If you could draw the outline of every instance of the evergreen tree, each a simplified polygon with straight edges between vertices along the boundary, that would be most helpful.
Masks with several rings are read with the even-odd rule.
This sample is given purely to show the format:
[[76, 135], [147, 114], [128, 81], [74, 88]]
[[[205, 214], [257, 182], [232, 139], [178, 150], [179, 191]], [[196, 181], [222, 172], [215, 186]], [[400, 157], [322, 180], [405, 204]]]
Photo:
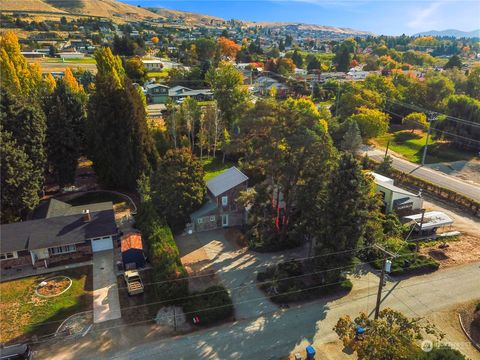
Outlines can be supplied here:
[[292, 60], [297, 68], [301, 68], [303, 65], [303, 58], [300, 53], [296, 50], [295, 50], [292, 55]]
[[170, 226], [176, 230], [181, 230], [185, 223], [188, 219], [190, 214], [200, 206], [204, 200], [206, 190], [205, 183], [203, 179], [204, 173], [202, 165], [191, 152], [190, 150], [186, 148], [175, 150], [169, 150], [166, 154], [160, 161], [157, 169], [152, 178], [151, 189], [153, 202], [155, 203], [160, 214], [166, 218]]
[[377, 172], [386, 176], [390, 176], [392, 172], [393, 168], [392, 165], [393, 161], [391, 157], [392, 156], [386, 155], [388, 156], [385, 156], [381, 163], [378, 166], [376, 170]]
[[117, 187], [131, 190], [135, 189], [138, 180], [142, 174], [148, 175], [157, 162], [158, 156], [153, 139], [148, 129], [146, 121], [145, 100], [141, 93], [126, 76], [119, 57], [113, 55], [108, 47], [96, 51], [95, 57], [97, 61], [96, 90], [90, 98], [88, 111], [87, 134], [89, 143], [88, 153], [93, 161], [95, 170], [101, 182], [105, 185], [111, 187]]
[[26, 215], [29, 211], [33, 210], [40, 200], [41, 182], [37, 180], [36, 170], [31, 160], [23, 148], [16, 143], [11, 133], [7, 132], [2, 129], [1, 134], [2, 144], [0, 152], [1, 170], [1, 222], [6, 223], [18, 221]]
[[[351, 264], [355, 252], [350, 250], [354, 250], [362, 239], [368, 218], [368, 206], [369, 185], [362, 172], [359, 164], [351, 153], [343, 153], [340, 157], [337, 168], [331, 173], [331, 177], [327, 192], [327, 198], [324, 204], [323, 213], [317, 217], [318, 224], [314, 234], [316, 241], [316, 255], [338, 252], [343, 252], [325, 257], [319, 257], [315, 266], [320, 270], [333, 269]], [[341, 277], [341, 270], [330, 270], [321, 274], [324, 283], [330, 283], [338, 281]]]
[[32, 186], [41, 190], [43, 186], [44, 176], [46, 161], [45, 140], [46, 132], [46, 121], [44, 112], [36, 101], [29, 102], [23, 97], [19, 97], [2, 87], [0, 94], [0, 120], [3, 130], [10, 133], [15, 144], [23, 149], [33, 166], [33, 171], [29, 174], [31, 181], [36, 184]]
[[459, 69], [463, 68], [462, 67], [462, 63], [460, 57], [457, 55], [453, 55], [444, 66], [444, 70], [451, 69], [455, 67]]
[[349, 151], [355, 153], [362, 144], [362, 140], [359, 127], [356, 121], [347, 121], [347, 127], [340, 146], [342, 150]]
[[57, 85], [56, 89], [47, 102], [46, 110], [47, 120], [47, 147], [48, 161], [55, 178], [61, 187], [74, 181], [78, 158], [84, 148], [86, 117], [86, 95], [82, 92], [76, 93], [68, 86], [64, 80], [60, 80]]

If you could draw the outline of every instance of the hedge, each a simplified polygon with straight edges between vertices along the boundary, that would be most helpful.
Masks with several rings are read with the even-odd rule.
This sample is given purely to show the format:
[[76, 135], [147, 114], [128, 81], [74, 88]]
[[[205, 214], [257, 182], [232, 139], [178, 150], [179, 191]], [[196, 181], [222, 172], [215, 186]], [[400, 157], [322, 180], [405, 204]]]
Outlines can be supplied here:
[[183, 309], [189, 320], [193, 323], [193, 318], [198, 317], [201, 321], [196, 325], [206, 325], [230, 318], [234, 313], [234, 309], [231, 297], [225, 287], [218, 285], [214, 285], [200, 292], [193, 293], [188, 301], [184, 304]]
[[150, 261], [153, 267], [153, 275], [157, 297], [164, 300], [169, 300], [172, 304], [180, 302], [177, 298], [183, 298], [188, 295], [188, 274], [181, 262], [178, 248], [174, 240], [172, 232], [164, 220], [158, 214], [151, 203], [148, 202], [141, 205], [139, 212], [136, 219], [137, 226], [141, 231], [149, 247]]

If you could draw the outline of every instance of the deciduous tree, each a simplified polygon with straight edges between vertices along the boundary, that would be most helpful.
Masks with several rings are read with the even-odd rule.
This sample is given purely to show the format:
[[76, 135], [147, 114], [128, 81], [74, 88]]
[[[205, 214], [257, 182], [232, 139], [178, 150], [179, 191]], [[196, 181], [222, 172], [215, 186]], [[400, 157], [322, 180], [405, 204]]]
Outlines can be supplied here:
[[370, 109], [366, 107], [361, 107], [357, 109], [357, 113], [349, 117], [350, 120], [357, 122], [363, 139], [366, 140], [379, 136], [383, 134], [388, 130], [389, 122], [389, 116], [385, 113], [379, 110], [375, 109]]

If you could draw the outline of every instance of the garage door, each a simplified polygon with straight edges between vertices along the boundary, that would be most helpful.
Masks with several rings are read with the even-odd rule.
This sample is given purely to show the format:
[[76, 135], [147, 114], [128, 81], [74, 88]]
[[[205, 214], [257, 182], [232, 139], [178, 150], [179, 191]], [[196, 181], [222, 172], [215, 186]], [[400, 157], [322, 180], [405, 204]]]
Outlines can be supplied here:
[[112, 237], [111, 236], [107, 237], [100, 238], [94, 239], [93, 238], [91, 242], [92, 244], [92, 251], [95, 252], [114, 249], [113, 248], [113, 244]]

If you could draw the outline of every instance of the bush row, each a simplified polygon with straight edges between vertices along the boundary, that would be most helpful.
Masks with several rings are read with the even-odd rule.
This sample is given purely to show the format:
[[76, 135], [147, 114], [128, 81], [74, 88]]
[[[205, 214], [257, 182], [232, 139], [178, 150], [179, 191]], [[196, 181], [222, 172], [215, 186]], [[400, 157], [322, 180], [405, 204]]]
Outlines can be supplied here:
[[137, 227], [141, 230], [142, 234], [145, 238], [149, 248], [150, 260], [153, 267], [153, 276], [157, 297], [163, 300], [169, 300], [173, 303], [176, 303], [175, 299], [188, 296], [188, 284], [187, 273], [181, 262], [178, 249], [173, 237], [171, 230], [163, 219], [158, 214], [153, 206], [149, 201], [141, 205], [136, 220]]
[[234, 312], [233, 304], [230, 296], [227, 290], [222, 286], [216, 285], [208, 288], [203, 291], [194, 293], [184, 305], [183, 307], [184, 311], [187, 315], [187, 317], [192, 323], [194, 317], [198, 317], [200, 321], [197, 325], [207, 325], [232, 317]]

